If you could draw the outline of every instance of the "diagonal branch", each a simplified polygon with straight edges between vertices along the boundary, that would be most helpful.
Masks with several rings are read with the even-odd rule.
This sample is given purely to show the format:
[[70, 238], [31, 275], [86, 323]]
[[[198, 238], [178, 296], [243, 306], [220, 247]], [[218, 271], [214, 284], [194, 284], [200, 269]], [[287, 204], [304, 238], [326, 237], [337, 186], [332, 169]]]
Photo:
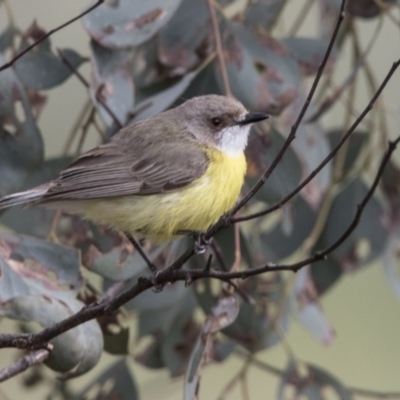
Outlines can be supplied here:
[[311, 172], [309, 176], [305, 179], [291, 192], [279, 201], [269, 208], [256, 213], [241, 217], [231, 218], [233, 223], [254, 219], [268, 214], [280, 208], [285, 204], [303, 189], [335, 156], [339, 150], [348, 139], [368, 113], [370, 112], [373, 106], [392, 76], [400, 65], [400, 59], [394, 62], [385, 78], [368, 104], [363, 111], [351, 126], [338, 143], [319, 165], [316, 169]]
[[316, 75], [310, 90], [302, 108], [295, 122], [291, 128], [291, 130], [283, 146], [269, 167], [264, 173], [260, 179], [239, 203], [235, 207], [230, 214], [232, 216], [244, 206], [257, 192], [264, 184], [280, 162], [287, 150], [294, 139], [299, 126], [302, 121], [314, 95], [330, 55], [345, 15], [344, 11], [346, 0], [342, 0], [340, 11], [333, 33], [321, 64]]
[[10, 61], [1, 66], [0, 67], [0, 71], [4, 70], [10, 67], [19, 59], [31, 50], [40, 43], [53, 34], [69, 25], [89, 13], [102, 4], [106, 0], [98, 0], [95, 4], [77, 16], [61, 25], [51, 30], [21, 52], [19, 53]]
[[223, 82], [224, 86], [225, 94], [228, 96], [232, 96], [225, 61], [220, 32], [219, 28], [218, 21], [216, 14], [214, 0], [206, 0], [209, 10], [213, 32], [214, 39], [215, 45]]
[[34, 365], [38, 364], [44, 361], [49, 357], [51, 350], [53, 346], [48, 344], [46, 349], [41, 349], [30, 353], [17, 360], [13, 363], [0, 371], [0, 383], [23, 372]]

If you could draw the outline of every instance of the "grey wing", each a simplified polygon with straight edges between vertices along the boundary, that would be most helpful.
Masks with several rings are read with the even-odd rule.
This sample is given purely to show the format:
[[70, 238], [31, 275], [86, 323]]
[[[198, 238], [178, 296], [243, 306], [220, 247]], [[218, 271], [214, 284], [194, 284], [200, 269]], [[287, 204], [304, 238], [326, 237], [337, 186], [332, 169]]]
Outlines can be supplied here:
[[160, 145], [160, 151], [155, 151], [153, 146], [152, 151], [148, 152], [142, 150], [142, 154], [136, 154], [120, 148], [111, 142], [86, 153], [79, 158], [60, 174], [59, 178], [50, 184], [49, 189], [38, 202], [43, 203], [61, 200], [78, 200], [102, 198], [129, 195], [147, 195], [171, 191], [188, 185], [203, 175], [208, 168], [208, 159], [201, 149], [192, 145], [188, 146], [178, 146], [174, 143]]

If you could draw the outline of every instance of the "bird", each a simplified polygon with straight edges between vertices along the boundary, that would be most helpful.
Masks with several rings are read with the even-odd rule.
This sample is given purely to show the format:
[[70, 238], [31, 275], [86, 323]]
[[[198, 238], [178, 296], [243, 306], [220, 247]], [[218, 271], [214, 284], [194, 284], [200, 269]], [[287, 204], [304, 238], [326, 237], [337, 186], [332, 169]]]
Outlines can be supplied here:
[[252, 123], [267, 119], [270, 115], [260, 112], [248, 112], [242, 103], [232, 97], [217, 95], [204, 95], [189, 99], [178, 106], [123, 128], [106, 143], [84, 153], [61, 172], [56, 179], [26, 191], [8, 195], [0, 199], [0, 210], [15, 206], [44, 206], [79, 215], [96, 223], [105, 225], [131, 235], [160, 242], [172, 239], [186, 232], [204, 233], [234, 207], [240, 195], [246, 171], [246, 159], [244, 153]]

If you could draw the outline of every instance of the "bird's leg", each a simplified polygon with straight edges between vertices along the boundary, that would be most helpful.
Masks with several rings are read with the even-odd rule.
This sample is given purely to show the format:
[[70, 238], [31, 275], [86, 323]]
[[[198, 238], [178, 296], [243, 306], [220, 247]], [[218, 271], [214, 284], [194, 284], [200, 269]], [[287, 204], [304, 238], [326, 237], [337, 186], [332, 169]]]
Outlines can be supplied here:
[[202, 232], [198, 232], [194, 231], [195, 232], [191, 232], [190, 236], [193, 237], [194, 241], [194, 252], [197, 254], [203, 254], [206, 250], [208, 246], [212, 243], [213, 238], [206, 239], [205, 235], [206, 234]]
[[150, 270], [152, 273], [151, 280], [154, 285], [154, 291], [159, 292], [163, 291], [164, 285], [157, 285], [156, 282], [157, 275], [158, 275], [160, 271], [158, 269], [155, 265], [150, 259], [142, 247], [139, 243], [131, 234], [127, 233], [125, 233], [125, 234], [128, 239], [132, 244], [136, 250], [141, 256], [148, 266]]

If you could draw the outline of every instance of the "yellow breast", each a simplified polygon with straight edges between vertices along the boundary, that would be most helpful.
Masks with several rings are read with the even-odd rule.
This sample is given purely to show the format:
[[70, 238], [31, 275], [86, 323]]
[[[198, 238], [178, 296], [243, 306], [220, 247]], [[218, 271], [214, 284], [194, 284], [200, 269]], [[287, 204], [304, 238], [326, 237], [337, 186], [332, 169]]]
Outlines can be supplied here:
[[210, 161], [209, 166], [205, 174], [190, 185], [173, 192], [143, 196], [127, 196], [119, 198], [93, 201], [88, 202], [84, 208], [84, 214], [90, 219], [113, 226], [125, 232], [138, 233], [155, 240], [165, 240], [173, 237], [176, 231], [198, 231], [203, 232], [218, 221], [220, 217], [231, 209], [236, 202], [243, 184], [246, 167], [245, 155], [233, 157], [216, 150], [205, 150]]

